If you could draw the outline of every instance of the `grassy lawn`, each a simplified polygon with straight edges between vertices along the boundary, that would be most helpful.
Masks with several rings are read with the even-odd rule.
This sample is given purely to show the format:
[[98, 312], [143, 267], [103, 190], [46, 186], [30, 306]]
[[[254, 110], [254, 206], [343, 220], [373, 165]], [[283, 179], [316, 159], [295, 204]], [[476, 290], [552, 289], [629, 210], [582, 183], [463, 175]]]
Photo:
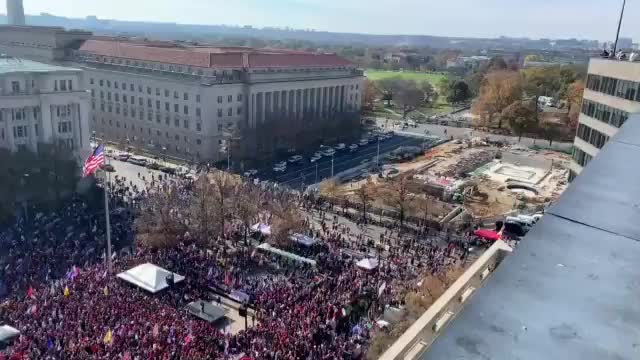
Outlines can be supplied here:
[[390, 71], [367, 69], [365, 72], [365, 76], [369, 79], [374, 81], [388, 78], [397, 77], [408, 80], [413, 80], [419, 82], [423, 80], [427, 80], [434, 85], [441, 79], [448, 76], [444, 74], [434, 73], [417, 72], [409, 71]]

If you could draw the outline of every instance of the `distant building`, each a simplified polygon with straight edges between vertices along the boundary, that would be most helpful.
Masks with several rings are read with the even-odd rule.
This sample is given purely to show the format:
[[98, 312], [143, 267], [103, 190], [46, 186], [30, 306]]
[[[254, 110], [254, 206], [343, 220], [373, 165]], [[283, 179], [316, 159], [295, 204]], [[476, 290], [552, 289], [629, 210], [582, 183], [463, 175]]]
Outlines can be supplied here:
[[621, 61], [610, 59], [592, 58], [589, 65], [586, 86], [583, 97], [582, 106], [570, 167], [570, 181], [575, 178], [625, 122], [631, 114], [640, 111], [640, 62]]
[[90, 152], [89, 109], [89, 94], [84, 90], [82, 70], [72, 68], [55, 66], [2, 55], [0, 59], [0, 147], [16, 151], [20, 149], [30, 150], [36, 152], [40, 143], [57, 143], [73, 152], [79, 159], [85, 157]]
[[[91, 93], [89, 125], [97, 137], [123, 146], [130, 146], [155, 155], [164, 155], [187, 160], [212, 162], [227, 158], [221, 151], [228, 149], [231, 138], [238, 139], [231, 148], [240, 148], [237, 152], [231, 151], [236, 157], [268, 157], [272, 152], [291, 149], [304, 152], [299, 143], [309, 147], [322, 140], [323, 130], [297, 136], [297, 145], [282, 140], [293, 124], [305, 131], [313, 126], [327, 126], [336, 120], [349, 118], [351, 123], [359, 124], [364, 76], [354, 63], [330, 53], [314, 53], [280, 49], [255, 49], [243, 47], [213, 47], [177, 42], [139, 40], [120, 38], [92, 37], [90, 33], [43, 27], [0, 27], [0, 51], [82, 68], [85, 72], [84, 85]], [[267, 125], [282, 119], [293, 121], [283, 128]], [[241, 131], [252, 136], [235, 136]]]
[[446, 65], [446, 69], [460, 69], [465, 68], [463, 69], [473, 70], [478, 68], [482, 65], [489, 62], [490, 58], [487, 56], [459, 56], [458, 58], [452, 59], [447, 60]]
[[25, 25], [25, 18], [23, 4], [22, 0], [6, 0], [7, 11], [8, 23], [10, 25], [16, 25], [21, 26]]

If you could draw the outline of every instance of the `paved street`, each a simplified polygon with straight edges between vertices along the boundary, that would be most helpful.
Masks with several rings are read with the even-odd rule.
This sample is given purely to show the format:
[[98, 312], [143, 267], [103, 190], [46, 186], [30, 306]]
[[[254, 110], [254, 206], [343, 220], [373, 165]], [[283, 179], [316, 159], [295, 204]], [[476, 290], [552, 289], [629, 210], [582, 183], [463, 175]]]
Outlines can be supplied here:
[[[505, 141], [512, 144], [518, 144], [518, 138], [513, 136], [492, 134], [468, 128], [464, 128], [429, 124], [418, 124], [417, 127], [410, 127], [404, 130], [396, 129], [388, 129], [400, 134], [424, 134], [427, 130], [429, 134], [444, 138], [447, 138], [452, 136], [456, 139], [460, 139], [472, 137], [487, 137], [491, 140], [496, 141]], [[523, 137], [519, 144], [525, 147], [537, 145], [543, 147], [548, 147], [548, 141], [541, 139], [536, 139]], [[554, 142], [551, 148], [555, 150], [559, 150], [563, 151], [571, 148], [572, 143], [564, 142]], [[385, 118], [377, 118], [379, 126], [387, 124], [391, 124], [392, 121], [387, 122]]]

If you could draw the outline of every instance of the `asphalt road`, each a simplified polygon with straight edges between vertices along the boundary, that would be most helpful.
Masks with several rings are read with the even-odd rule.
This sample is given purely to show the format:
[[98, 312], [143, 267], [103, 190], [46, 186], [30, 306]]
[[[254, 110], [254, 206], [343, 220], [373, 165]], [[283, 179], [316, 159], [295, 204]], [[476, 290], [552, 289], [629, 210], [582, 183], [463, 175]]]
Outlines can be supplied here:
[[[277, 173], [272, 170], [275, 161], [260, 169], [256, 177], [261, 181], [266, 180], [273, 181], [295, 189], [314, 184], [332, 176], [332, 157], [324, 157], [316, 163], [309, 163], [309, 157], [305, 156], [301, 162], [297, 164], [288, 163], [286, 172]], [[352, 153], [347, 149], [342, 151], [337, 151], [333, 157], [333, 174], [335, 175], [350, 169], [360, 166], [365, 159], [369, 160], [370, 165], [374, 163], [378, 152], [378, 143], [375, 142], [358, 148], [358, 150]], [[159, 176], [163, 173], [140, 166], [126, 162], [110, 159], [109, 161], [116, 170], [114, 174], [132, 181], [140, 187], [144, 186], [144, 181], [137, 176], [149, 178], [151, 173]], [[396, 135], [389, 140], [380, 141], [380, 152], [381, 156], [402, 146], [419, 146], [426, 142], [418, 137]]]
[[[283, 173], [276, 173], [270, 168], [261, 169], [257, 177], [261, 180], [267, 180], [274, 181], [293, 188], [300, 188], [307, 185], [312, 185], [332, 176], [332, 157], [324, 157], [316, 163], [310, 163], [307, 157], [297, 164], [287, 164], [287, 170]], [[347, 149], [343, 151], [337, 151], [333, 157], [333, 175], [337, 174], [361, 165], [364, 160], [368, 159], [370, 163], [374, 163], [377, 155], [377, 142], [361, 147], [356, 151], [352, 153]], [[424, 141], [415, 137], [400, 136], [396, 135], [391, 139], [380, 141], [380, 154], [382, 155], [402, 146], [420, 146]]]
[[[487, 137], [493, 141], [503, 141], [512, 144], [518, 144], [527, 147], [536, 145], [542, 147], [548, 147], [548, 141], [542, 139], [538, 139], [523, 137], [519, 142], [517, 137], [513, 136], [492, 134], [468, 128], [447, 126], [431, 124], [417, 124], [417, 127], [409, 127], [403, 130], [398, 127], [390, 129], [400, 133], [415, 134], [423, 135], [426, 131], [431, 135], [437, 136], [443, 138], [448, 138], [452, 136], [456, 139], [467, 139], [471, 137], [479, 137], [483, 138]], [[550, 149], [565, 151], [572, 147], [572, 143], [562, 142], [554, 142]], [[383, 118], [377, 118], [378, 125], [389, 125], [392, 123], [387, 121]]]

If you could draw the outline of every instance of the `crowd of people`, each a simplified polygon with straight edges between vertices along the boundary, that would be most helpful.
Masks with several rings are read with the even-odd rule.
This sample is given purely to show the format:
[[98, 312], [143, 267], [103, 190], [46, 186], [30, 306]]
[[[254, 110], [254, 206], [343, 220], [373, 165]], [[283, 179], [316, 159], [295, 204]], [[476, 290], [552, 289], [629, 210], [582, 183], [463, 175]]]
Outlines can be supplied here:
[[[381, 316], [386, 304], [401, 304], [405, 292], [417, 283], [423, 273], [440, 271], [465, 259], [465, 247], [452, 242], [448, 245], [430, 241], [398, 241], [390, 227], [374, 241], [346, 224], [350, 222], [331, 210], [331, 206], [311, 197], [282, 189], [262, 187], [258, 193], [258, 203], [266, 203], [277, 197], [290, 197], [305, 210], [305, 233], [316, 240], [314, 245], [288, 244], [283, 250], [315, 260], [316, 266], [257, 250], [255, 241], [245, 246], [233, 241], [222, 241], [217, 246], [206, 248], [186, 233], [174, 247], [155, 249], [136, 246], [134, 221], [137, 213], [144, 205], [146, 193], [123, 178], [116, 178], [111, 184], [112, 204], [112, 236], [115, 248], [131, 247], [130, 254], [115, 256], [113, 273], [109, 273], [104, 263], [104, 213], [79, 198], [71, 199], [67, 205], [54, 213], [37, 215], [0, 232], [0, 246], [8, 251], [0, 253], [0, 291], [4, 285], [4, 298], [0, 297], [0, 323], [16, 327], [21, 333], [11, 346], [0, 352], [0, 359], [42, 358], [147, 359], [213, 359], [240, 356], [251, 359], [358, 359], [364, 356], [375, 320]], [[212, 301], [233, 291], [245, 293], [255, 316], [255, 326], [233, 334], [226, 329], [196, 318], [184, 310], [186, 304], [200, 299]], [[147, 261], [184, 276], [185, 280], [157, 294], [147, 293], [117, 278], [115, 274]], [[191, 188], [190, 180], [149, 178], [149, 185], [160, 189], [164, 183], [171, 182], [187, 194]], [[381, 261], [377, 269], [367, 270], [355, 266], [356, 258], [373, 255]], [[241, 236], [239, 231], [230, 230], [229, 236]]]

